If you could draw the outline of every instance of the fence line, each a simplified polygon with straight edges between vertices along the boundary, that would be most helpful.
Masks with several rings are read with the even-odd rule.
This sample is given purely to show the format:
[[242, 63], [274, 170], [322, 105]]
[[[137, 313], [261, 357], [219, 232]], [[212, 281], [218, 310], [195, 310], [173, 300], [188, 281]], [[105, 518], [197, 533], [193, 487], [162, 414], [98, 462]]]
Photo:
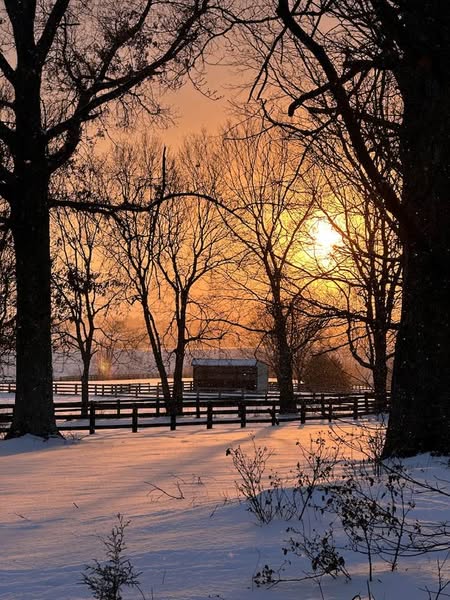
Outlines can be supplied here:
[[[113, 383], [97, 382], [96, 383], [90, 382], [88, 385], [88, 392], [90, 396], [105, 397], [123, 397], [138, 398], [152, 396], [163, 396], [161, 383], [132, 382], [124, 383], [117, 382]], [[53, 394], [61, 396], [76, 396], [81, 395], [81, 382], [77, 381], [55, 381], [53, 384]], [[15, 393], [16, 389], [16, 383], [12, 380], [7, 382], [0, 382], [0, 393]], [[183, 389], [185, 393], [194, 392], [193, 380], [188, 381], [183, 381]], [[353, 393], [360, 393], [373, 391], [371, 389], [363, 386], [354, 386]], [[268, 392], [277, 392], [278, 388], [277, 383], [272, 381], [268, 383]], [[211, 391], [213, 393], [219, 393], [219, 389]], [[247, 393], [255, 393], [252, 390]], [[230, 393], [228, 390], [223, 393]]]
[[[257, 397], [217, 396], [213, 397], [195, 394], [183, 401], [183, 415], [168, 412], [162, 399], [158, 397], [132, 400], [128, 399], [104, 400], [91, 401], [88, 406], [82, 405], [81, 401], [55, 402], [55, 414], [59, 431], [88, 431], [92, 434], [101, 429], [128, 429], [134, 432], [144, 428], [155, 427], [168, 427], [173, 430], [180, 426], [193, 425], [201, 425], [209, 429], [216, 425], [236, 423], [243, 427], [256, 423], [269, 423], [274, 426], [281, 422], [297, 420], [301, 423], [311, 420], [324, 420], [331, 422], [336, 419], [349, 418], [357, 420], [362, 416], [379, 413], [388, 409], [388, 404], [382, 404], [374, 395], [367, 393], [361, 394], [297, 394], [297, 412], [289, 414], [280, 413], [279, 398], [266, 395]], [[12, 406], [8, 404], [0, 404], [0, 428], [6, 428], [12, 420]]]

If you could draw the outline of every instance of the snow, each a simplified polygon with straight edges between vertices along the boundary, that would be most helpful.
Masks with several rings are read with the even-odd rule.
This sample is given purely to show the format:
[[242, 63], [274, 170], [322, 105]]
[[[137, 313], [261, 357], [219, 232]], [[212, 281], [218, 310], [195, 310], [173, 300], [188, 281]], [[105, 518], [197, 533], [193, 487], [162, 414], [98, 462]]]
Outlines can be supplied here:
[[[184, 427], [172, 432], [162, 428], [144, 430], [134, 434], [128, 431], [101, 431], [92, 436], [75, 434], [67, 439], [45, 441], [29, 436], [16, 440], [0, 441], [0, 599], [5, 600], [78, 600], [90, 598], [89, 589], [80, 583], [84, 566], [103, 555], [102, 538], [109, 534], [119, 512], [131, 521], [126, 533], [127, 555], [140, 574], [141, 586], [147, 598], [157, 600], [206, 600], [210, 598], [229, 600], [315, 600], [323, 596], [326, 600], [349, 600], [355, 597], [368, 598], [366, 557], [360, 555], [345, 556], [352, 579], [347, 583], [343, 577], [323, 579], [321, 591], [315, 581], [281, 582], [274, 586], [257, 587], [251, 577], [266, 564], [276, 569], [288, 558], [292, 561], [282, 573], [283, 577], [301, 577], [306, 564], [296, 557], [283, 557], [282, 547], [288, 536], [285, 528], [296, 524], [275, 520], [268, 525], [260, 525], [237, 497], [235, 482], [238, 477], [225, 450], [239, 445], [251, 454], [253, 443], [271, 448], [270, 467], [286, 477], [300, 457], [296, 443], [299, 439], [308, 446], [310, 437], [327, 436], [328, 425], [324, 423], [302, 425], [292, 422], [273, 427], [263, 425], [242, 429], [235, 425], [226, 425], [207, 430], [202, 427]], [[437, 590], [437, 554], [401, 559], [399, 569], [391, 574], [387, 564], [376, 558], [371, 592], [376, 600], [406, 598], [413, 600], [432, 598], [424, 589]], [[414, 476], [446, 487], [449, 477], [447, 462], [425, 455], [406, 461]], [[416, 512], [420, 518], [440, 522], [450, 519], [449, 499], [438, 494], [418, 493]], [[361, 425], [341, 424], [341, 431], [357, 431]], [[139, 598], [137, 591], [126, 591], [123, 598]], [[449, 578], [448, 567], [444, 564], [444, 579]]]

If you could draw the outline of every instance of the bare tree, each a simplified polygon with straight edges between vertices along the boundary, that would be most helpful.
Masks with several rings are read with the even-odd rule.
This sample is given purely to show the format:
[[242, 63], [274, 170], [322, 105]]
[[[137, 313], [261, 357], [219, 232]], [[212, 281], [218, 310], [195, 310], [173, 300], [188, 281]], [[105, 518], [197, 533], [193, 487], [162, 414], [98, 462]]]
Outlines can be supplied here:
[[[264, 100], [263, 109], [272, 123], [279, 122], [295, 136], [306, 137], [312, 143], [335, 145], [335, 153], [350, 157], [358, 166], [372, 202], [396, 223], [403, 246], [404, 275], [402, 312], [396, 346], [392, 390], [392, 406], [384, 455], [405, 455], [428, 451], [450, 452], [450, 418], [448, 396], [450, 381], [448, 358], [450, 351], [450, 212], [448, 208], [450, 124], [448, 62], [450, 54], [450, 7], [438, 1], [423, 2], [396, 0], [302, 0], [292, 3], [288, 0], [269, 1], [259, 6], [259, 14], [251, 14], [246, 30], [251, 32], [251, 51], [258, 54], [259, 72], [252, 94]], [[391, 148], [397, 149], [397, 170], [392, 171]], [[284, 99], [290, 119], [284, 119], [281, 106]]]
[[136, 360], [136, 352], [140, 350], [145, 342], [146, 337], [139, 326], [132, 326], [128, 319], [131, 315], [127, 314], [125, 296], [123, 286], [124, 282], [120, 281], [122, 289], [120, 306], [110, 313], [102, 323], [96, 339], [98, 349], [96, 359], [97, 376], [102, 379], [108, 379], [112, 377], [114, 371], [124, 367], [128, 370], [126, 374], [140, 377], [145, 376], [141, 372], [137, 373], [131, 368], [130, 374], [130, 367]]
[[93, 357], [100, 349], [105, 333], [101, 327], [112, 310], [117, 308], [121, 300], [122, 284], [112, 273], [112, 261], [105, 253], [102, 243], [104, 239], [105, 222], [103, 218], [93, 215], [77, 212], [73, 213], [61, 209], [53, 213], [56, 232], [55, 247], [55, 256], [52, 280], [54, 288], [55, 326], [60, 344], [68, 351], [76, 351], [80, 353], [82, 365], [81, 380], [81, 392], [82, 416], [87, 416], [89, 400], [89, 376]]
[[[287, 339], [292, 355], [292, 373], [299, 386], [303, 380], [303, 374], [306, 363], [310, 357], [314, 347], [322, 338], [330, 320], [329, 316], [320, 309], [315, 316], [312, 312], [310, 304], [305, 302], [301, 297], [296, 297], [290, 305], [290, 310], [287, 316], [286, 323]], [[261, 337], [261, 344], [264, 358], [276, 374], [278, 380], [280, 367], [279, 346], [276, 337], [276, 332], [273, 327], [273, 316], [261, 314], [255, 327], [258, 331], [265, 330]], [[265, 310], [271, 310], [270, 304]]]
[[[167, 167], [165, 163], [165, 156], [161, 145], [155, 141], [144, 137], [139, 145], [123, 144], [119, 145], [106, 168], [98, 163], [93, 165], [97, 180], [101, 187], [101, 193], [115, 202], [138, 205], [147, 209], [142, 212], [124, 212], [115, 216], [115, 225], [111, 230], [111, 247], [116, 263], [129, 286], [127, 296], [130, 304], [138, 304], [142, 313], [146, 331], [160, 380], [167, 411], [170, 411], [171, 393], [167, 360], [160, 333], [160, 326], [158, 321], [159, 295], [156, 273], [156, 255], [160, 252], [163, 240], [157, 237], [157, 224], [161, 207], [155, 200], [166, 186]], [[104, 175], [103, 182], [101, 178], [102, 171]]]
[[187, 347], [200, 342], [205, 343], [221, 339], [225, 333], [223, 325], [218, 323], [216, 311], [212, 305], [215, 294], [212, 284], [206, 281], [229, 260], [224, 249], [229, 235], [214, 205], [207, 201], [198, 199], [173, 200], [163, 206], [158, 224], [159, 237], [165, 241], [160, 253], [156, 257], [162, 292], [166, 298], [169, 293], [171, 297], [170, 309], [172, 313], [169, 326], [165, 336], [165, 347], [169, 346], [169, 340], [173, 341], [173, 352], [175, 363], [173, 374], [173, 398], [177, 405], [179, 412], [182, 408], [183, 386], [182, 380], [185, 356]]
[[[183, 176], [182, 159], [178, 168], [156, 142], [143, 138], [141, 145], [124, 145], [118, 151], [111, 171], [113, 183], [109, 193], [121, 195], [123, 202], [150, 203], [151, 208], [145, 213], [124, 213], [116, 217], [116, 231], [113, 244], [117, 262], [128, 280], [130, 301], [140, 305], [150, 343], [161, 380], [163, 393], [168, 410], [182, 411], [184, 361], [187, 347], [198, 342], [211, 342], [223, 336], [223, 328], [213, 316], [210, 287], [213, 274], [227, 259], [223, 251], [227, 231], [213, 203], [199, 197], [183, 195], [184, 185], [188, 185], [188, 179]], [[162, 189], [167, 194], [179, 192], [181, 197], [158, 204], [150, 199], [157, 198]], [[173, 386], [169, 385], [168, 360], [174, 356]], [[158, 171], [160, 178], [153, 178]]]
[[[313, 282], [322, 282], [308, 297], [309, 303], [333, 320], [336, 325], [343, 324], [349, 349], [354, 359], [363, 367], [371, 371], [374, 389], [380, 407], [385, 406], [388, 381], [388, 363], [393, 355], [394, 344], [400, 313], [402, 260], [398, 237], [383, 212], [364, 197], [364, 189], [359, 191], [345, 185], [331, 185], [331, 197], [321, 203], [325, 221], [339, 237], [339, 241], [322, 256], [313, 254], [311, 273]], [[321, 285], [326, 289], [326, 293], [320, 291]]]
[[260, 134], [253, 124], [233, 131], [224, 141], [221, 151], [223, 168], [223, 202], [227, 209], [224, 213], [224, 219], [242, 250], [234, 278], [236, 284], [255, 305], [257, 313], [263, 313], [270, 322], [270, 327], [256, 327], [253, 323], [249, 327], [265, 337], [269, 336], [273, 356], [277, 358], [275, 370], [280, 391], [280, 404], [282, 412], [296, 412], [293, 384], [293, 369], [295, 350], [290, 338], [290, 329], [298, 303], [298, 296], [302, 286], [301, 256], [302, 252], [302, 236], [307, 236], [307, 223], [313, 212], [314, 198], [304, 192], [302, 180], [298, 167], [293, 167], [286, 142], [270, 133]]
[[[161, 116], [160, 92], [180, 85], [184, 76], [202, 53], [205, 43], [218, 30], [217, 14], [208, 0], [181, 0], [155, 3], [150, 0], [113, 1], [109, 0], [45, 0], [41, 2], [6, 0], [0, 9], [1, 34], [0, 49], [0, 158], [0, 193], [10, 207], [8, 222], [14, 240], [17, 286], [17, 389], [13, 420], [9, 435], [14, 436], [30, 433], [45, 436], [57, 434], [52, 401], [52, 383], [49, 218], [50, 205], [49, 186], [52, 175], [69, 161], [77, 149], [89, 123], [103, 124], [115, 108], [120, 121], [126, 122], [135, 108], [155, 117]], [[85, 208], [82, 203], [71, 201], [72, 207]]]

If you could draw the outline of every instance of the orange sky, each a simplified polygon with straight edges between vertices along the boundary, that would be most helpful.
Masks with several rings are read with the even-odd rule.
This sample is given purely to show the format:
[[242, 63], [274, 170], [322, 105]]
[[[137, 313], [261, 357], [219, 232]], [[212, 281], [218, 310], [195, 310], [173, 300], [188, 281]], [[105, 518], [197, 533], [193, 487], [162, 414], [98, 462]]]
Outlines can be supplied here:
[[[230, 99], [236, 98], [239, 92], [232, 87], [244, 81], [243, 76], [230, 67], [217, 65], [208, 67], [206, 82], [207, 87], [215, 92], [219, 99], [214, 100], [207, 97], [194, 88], [193, 84], [189, 81], [179, 90], [166, 96], [165, 102], [173, 108], [173, 113], [176, 118], [176, 123], [167, 129], [154, 132], [168, 145], [178, 147], [184, 136], [193, 133], [198, 133], [204, 128], [213, 134], [230, 116]], [[240, 96], [245, 97], [244, 93], [240, 92]]]

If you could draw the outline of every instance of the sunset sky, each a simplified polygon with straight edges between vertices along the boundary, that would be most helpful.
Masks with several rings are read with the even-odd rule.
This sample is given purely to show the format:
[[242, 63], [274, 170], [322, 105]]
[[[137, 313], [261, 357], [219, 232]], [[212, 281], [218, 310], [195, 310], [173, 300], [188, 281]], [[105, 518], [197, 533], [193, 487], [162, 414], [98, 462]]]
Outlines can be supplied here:
[[164, 101], [172, 107], [175, 123], [167, 129], [156, 131], [157, 135], [162, 138], [165, 143], [173, 147], [177, 147], [184, 136], [194, 133], [198, 133], [204, 128], [210, 133], [214, 134], [227, 119], [231, 118], [231, 109], [230, 100], [238, 97], [245, 98], [246, 93], [235, 89], [235, 85], [242, 84], [244, 77], [231, 67], [226, 65], [209, 65], [205, 82], [205, 89], [209, 89], [217, 94], [218, 100], [210, 99], [197, 90], [191, 82], [187, 81], [181, 89], [166, 95]]

